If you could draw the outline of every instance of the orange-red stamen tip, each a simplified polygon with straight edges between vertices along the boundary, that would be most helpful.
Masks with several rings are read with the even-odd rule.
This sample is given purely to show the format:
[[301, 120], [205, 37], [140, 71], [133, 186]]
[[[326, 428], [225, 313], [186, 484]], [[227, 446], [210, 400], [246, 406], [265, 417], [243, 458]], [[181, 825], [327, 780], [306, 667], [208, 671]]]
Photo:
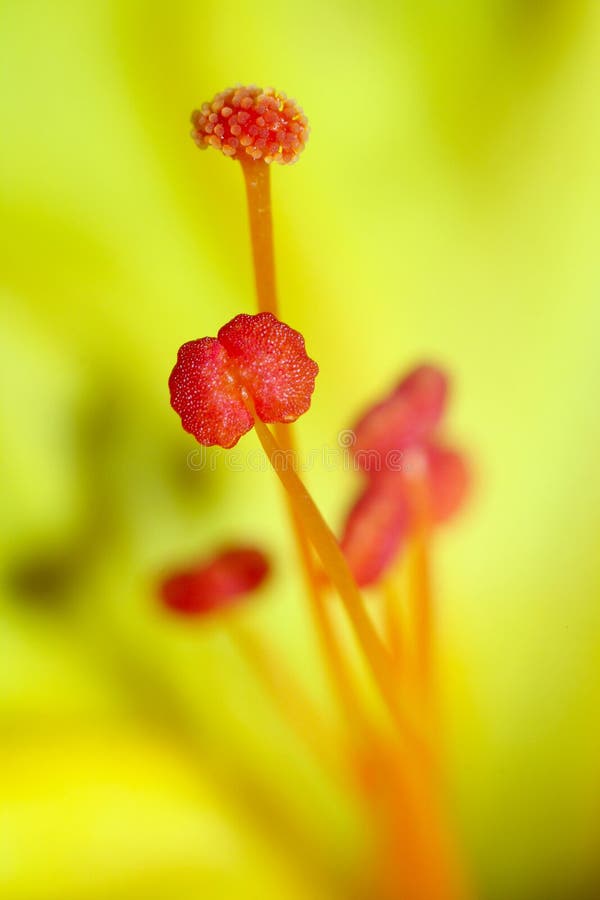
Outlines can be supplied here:
[[231, 448], [254, 425], [254, 419], [247, 406], [247, 400], [251, 399], [257, 416], [265, 423], [291, 423], [309, 409], [319, 365], [307, 355], [303, 336], [268, 312], [254, 315], [240, 314], [221, 328], [216, 338], [208, 337], [188, 342], [179, 349], [177, 361], [169, 380], [171, 405], [181, 418], [184, 429], [195, 436], [201, 444]]
[[164, 579], [160, 587], [160, 596], [164, 605], [176, 614], [197, 616], [215, 612], [228, 607], [259, 588], [269, 573], [270, 568], [268, 559], [262, 551], [253, 547], [240, 546], [223, 550], [212, 558], [173, 573]]
[[417, 525], [418, 512], [415, 508], [414, 493], [421, 489], [426, 509], [422, 511], [433, 525], [449, 519], [462, 507], [469, 490], [470, 474], [467, 462], [460, 452], [441, 443], [437, 434], [445, 410], [447, 399], [448, 377], [441, 369], [430, 365], [421, 365], [410, 372], [391, 393], [367, 410], [353, 430], [355, 440], [352, 449], [355, 463], [368, 477], [367, 486], [348, 512], [341, 540], [341, 545], [359, 587], [377, 583], [401, 549], [404, 540]]
[[237, 86], [217, 94], [211, 102], [204, 103], [200, 109], [193, 112], [191, 119], [193, 126], [192, 136], [198, 147], [202, 149], [211, 146], [219, 150], [225, 155], [243, 162], [262, 160], [266, 163], [290, 164], [296, 162], [308, 139], [309, 128], [306, 116], [296, 102], [271, 88], [262, 89], [255, 86]]

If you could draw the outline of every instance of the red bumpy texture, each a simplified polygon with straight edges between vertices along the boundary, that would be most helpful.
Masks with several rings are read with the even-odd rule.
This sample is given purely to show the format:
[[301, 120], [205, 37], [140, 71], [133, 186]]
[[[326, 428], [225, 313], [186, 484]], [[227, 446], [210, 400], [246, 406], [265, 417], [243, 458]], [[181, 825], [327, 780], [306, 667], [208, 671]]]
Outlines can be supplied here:
[[258, 588], [266, 578], [270, 569], [268, 561], [264, 554], [255, 548], [240, 547], [222, 551], [211, 560], [172, 574], [163, 581], [160, 588], [161, 600], [168, 609], [183, 615], [200, 615], [218, 611], [231, 605]]
[[204, 103], [200, 109], [193, 112], [191, 120], [193, 125], [192, 137], [201, 149], [211, 146], [228, 156], [243, 161], [262, 159], [265, 163], [277, 162], [285, 165], [295, 162], [305, 146], [309, 133], [308, 122], [301, 108], [284, 94], [269, 88], [263, 90], [254, 86], [245, 87], [240, 86], [218, 93], [210, 103]]
[[169, 380], [171, 405], [180, 416], [185, 430], [194, 435], [200, 443], [209, 446], [217, 444], [226, 448], [234, 446], [242, 435], [251, 429], [254, 419], [248, 407], [251, 401], [260, 419], [265, 422], [293, 422], [309, 408], [318, 370], [317, 364], [306, 354], [303, 335], [278, 320], [271, 312], [254, 315], [240, 314], [220, 329], [218, 338], [204, 338], [186, 343], [179, 349], [177, 361]]

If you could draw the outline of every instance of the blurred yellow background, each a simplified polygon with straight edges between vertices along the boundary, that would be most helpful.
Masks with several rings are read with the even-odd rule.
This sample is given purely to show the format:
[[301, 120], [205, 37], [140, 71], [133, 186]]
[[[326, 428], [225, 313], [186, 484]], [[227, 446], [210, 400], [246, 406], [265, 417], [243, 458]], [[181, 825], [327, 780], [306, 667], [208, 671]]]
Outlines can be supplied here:
[[[3, 820], [0, 889], [6, 900], [327, 897], [327, 872], [351, 872], [366, 840], [357, 811], [320, 773], [280, 725], [219, 627], [190, 628], [160, 615], [153, 590], [159, 572], [232, 540], [259, 540], [276, 558], [276, 576], [248, 616], [279, 643], [306, 676], [311, 693], [328, 709], [290, 544], [282, 531], [278, 488], [268, 471], [230, 472], [217, 452], [215, 473], [188, 466], [193, 443], [168, 405], [167, 378], [181, 342], [211, 333], [238, 312], [254, 310], [242, 180], [237, 167], [216, 153], [200, 154], [189, 137], [190, 110], [233, 82], [272, 85], [299, 99], [312, 125], [310, 142], [298, 166], [273, 171], [275, 237], [283, 318], [302, 331], [321, 369], [313, 406], [297, 428], [304, 448], [336, 447], [336, 435], [404, 370], [424, 357], [447, 365], [455, 382], [449, 429], [474, 459], [478, 488], [466, 514], [439, 537], [437, 548], [443, 667], [457, 802], [464, 841], [482, 899], [595, 898], [600, 892], [600, 601], [599, 525], [600, 251], [600, 5], [590, 0], [445, 0], [250, 4], [232, 0], [54, 0], [3, 0], [0, 4], [2, 241], [0, 270], [2, 659], [0, 775]], [[290, 816], [290, 839], [273, 848], [239, 799], [257, 779], [267, 781]], [[338, 524], [355, 485], [350, 473], [316, 465], [306, 478], [332, 524]], [[231, 772], [241, 757], [249, 775], [240, 785]]]

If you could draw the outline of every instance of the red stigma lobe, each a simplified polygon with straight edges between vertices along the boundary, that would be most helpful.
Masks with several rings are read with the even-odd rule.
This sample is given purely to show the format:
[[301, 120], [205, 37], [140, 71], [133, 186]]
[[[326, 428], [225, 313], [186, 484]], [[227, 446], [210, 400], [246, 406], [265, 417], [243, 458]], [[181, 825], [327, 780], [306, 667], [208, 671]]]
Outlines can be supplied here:
[[241, 314], [220, 329], [218, 339], [225, 349], [253, 398], [257, 413], [263, 422], [293, 422], [309, 408], [318, 366], [306, 353], [304, 339], [301, 334], [278, 320], [270, 313], [260, 313], [256, 315]]
[[194, 435], [200, 443], [208, 446], [217, 444], [225, 448], [233, 447], [242, 435], [251, 429], [254, 419], [246, 404], [251, 400], [260, 419], [265, 422], [293, 422], [309, 408], [318, 369], [317, 363], [307, 356], [303, 336], [279, 320], [270, 312], [254, 315], [240, 314], [219, 330], [218, 338], [205, 338], [184, 344], [179, 351], [177, 361], [169, 380], [171, 405], [180, 416], [185, 430]]

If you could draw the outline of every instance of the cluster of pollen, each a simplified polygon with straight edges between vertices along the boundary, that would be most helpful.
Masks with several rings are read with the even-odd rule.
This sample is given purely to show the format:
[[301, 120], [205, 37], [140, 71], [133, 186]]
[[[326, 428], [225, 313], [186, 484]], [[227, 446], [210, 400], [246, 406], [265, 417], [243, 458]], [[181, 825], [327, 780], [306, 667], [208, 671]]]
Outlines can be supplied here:
[[254, 425], [254, 418], [246, 404], [251, 400], [257, 415], [264, 422], [292, 423], [309, 408], [319, 366], [307, 355], [303, 335], [278, 320], [270, 311], [254, 315], [240, 314], [221, 328], [216, 338], [208, 337], [188, 342], [179, 349], [176, 363], [169, 380], [171, 405], [181, 418], [184, 429], [195, 436], [200, 443], [209, 446], [217, 444], [225, 448], [233, 447]]
[[240, 546], [224, 550], [210, 559], [169, 575], [160, 586], [161, 599], [165, 606], [174, 612], [185, 615], [199, 615], [211, 613], [227, 607], [238, 601], [261, 586], [269, 573], [270, 565], [264, 554], [256, 548]]
[[422, 482], [427, 507], [426, 514], [433, 525], [453, 517], [463, 504], [469, 489], [470, 473], [466, 460], [460, 452], [440, 443], [438, 432], [447, 405], [448, 379], [443, 371], [432, 365], [421, 365], [409, 373], [394, 390], [367, 411], [353, 429], [355, 440], [352, 449], [356, 462], [367, 478], [366, 486], [348, 512], [340, 543], [359, 586], [363, 587], [376, 583], [397, 556], [415, 524], [419, 513], [414, 504], [415, 476]]
[[270, 88], [262, 89], [254, 86], [244, 87], [239, 86], [219, 93], [210, 103], [204, 103], [200, 109], [193, 112], [191, 120], [193, 125], [192, 136], [199, 148], [211, 146], [228, 156], [242, 161], [250, 159], [287, 164], [294, 163], [304, 148], [309, 134], [308, 122], [302, 110], [295, 101]]

